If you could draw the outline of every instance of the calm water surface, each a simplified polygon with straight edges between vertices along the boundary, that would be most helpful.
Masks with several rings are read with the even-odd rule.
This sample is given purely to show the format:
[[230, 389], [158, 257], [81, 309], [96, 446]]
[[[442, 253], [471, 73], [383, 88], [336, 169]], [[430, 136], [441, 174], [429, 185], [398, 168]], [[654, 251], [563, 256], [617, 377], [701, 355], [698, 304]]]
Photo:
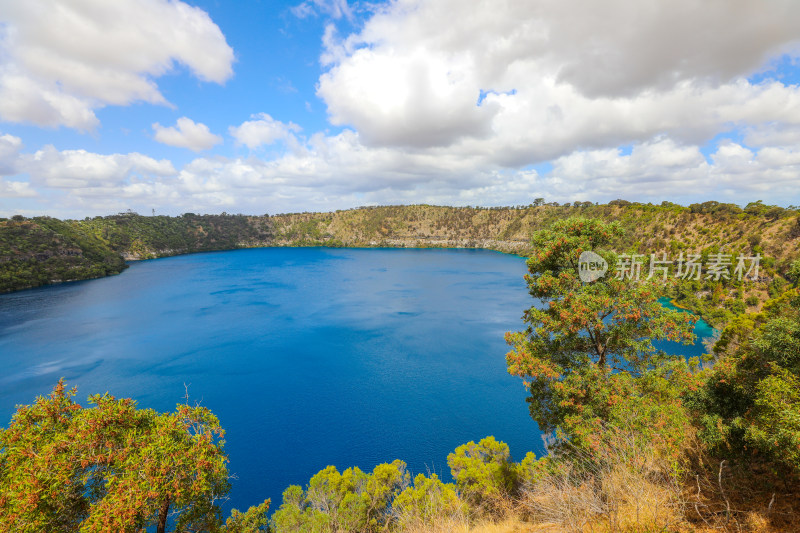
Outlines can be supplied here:
[[[449, 478], [445, 456], [460, 444], [490, 435], [509, 443], [513, 457], [519, 459], [528, 451], [543, 452], [539, 430], [528, 415], [522, 382], [505, 372], [503, 333], [521, 328], [521, 312], [532, 303], [524, 282], [524, 259], [483, 250], [425, 250], [290, 248], [267, 248], [190, 255], [135, 263], [120, 276], [0, 295], [0, 425], [7, 425], [16, 404], [32, 402], [36, 395], [46, 394], [61, 376], [78, 387], [81, 404], [89, 394], [108, 391], [118, 397], [134, 397], [140, 406], [170, 412], [188, 391], [192, 402], [199, 401], [217, 415], [226, 431], [229, 471], [236, 475], [229, 505], [243, 509], [271, 496], [274, 510], [286, 485], [304, 483], [324, 466], [373, 468], [377, 463], [403, 458], [413, 473], [435, 471]], [[691, 356], [703, 352], [699, 344], [679, 349]]]

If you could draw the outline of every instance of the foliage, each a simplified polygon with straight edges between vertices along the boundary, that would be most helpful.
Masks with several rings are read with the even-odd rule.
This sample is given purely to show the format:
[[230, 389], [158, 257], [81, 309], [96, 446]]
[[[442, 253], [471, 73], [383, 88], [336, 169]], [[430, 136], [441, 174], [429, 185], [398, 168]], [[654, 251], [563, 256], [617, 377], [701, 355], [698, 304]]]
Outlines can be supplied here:
[[764, 453], [773, 461], [790, 465], [796, 472], [800, 474], [800, 378], [794, 373], [782, 368], [776, 362], [769, 366], [772, 373], [756, 384], [750, 421], [745, 431], [745, 441]]
[[787, 277], [794, 282], [795, 287], [796, 286], [800, 285], [800, 258], [791, 263], [790, 267], [787, 273]]
[[93, 408], [83, 408], [72, 400], [76, 390], [67, 391], [62, 379], [48, 398], [39, 397], [33, 406], [19, 406], [8, 429], [0, 430], [0, 531], [26, 532], [41, 531], [132, 531], [154, 526], [163, 532], [168, 516], [172, 516], [178, 529], [215, 529], [220, 523], [220, 510], [214, 502], [229, 490], [221, 429], [217, 419], [205, 408], [179, 405], [175, 413], [163, 414], [147, 409], [139, 410], [133, 400], [115, 398], [107, 394], [89, 397]]
[[406, 488], [397, 496], [392, 504], [393, 513], [400, 529], [415, 527], [420, 528], [430, 527], [439, 521], [466, 516], [469, 510], [459, 497], [453, 484], [444, 484], [435, 473], [428, 477], [419, 473], [414, 479], [413, 485]]
[[689, 207], [690, 212], [694, 213], [711, 214], [717, 215], [722, 214], [727, 214], [736, 215], [742, 213], [743, 211], [738, 205], [729, 203], [722, 203], [715, 201], [707, 201], [707, 202], [696, 204], [690, 204]]
[[682, 394], [686, 389], [699, 387], [698, 380], [685, 362], [676, 360], [647, 371], [639, 377], [626, 372], [618, 372], [602, 377], [594, 366], [578, 375], [587, 379], [581, 384], [582, 388], [571, 397], [569, 406], [563, 407], [564, 419], [556, 432], [556, 438], [551, 445], [551, 450], [557, 458], [574, 454], [574, 450], [582, 450], [600, 456], [605, 452], [609, 442], [615, 438], [609, 431], [638, 435], [643, 441], [648, 441], [652, 454], [669, 465], [671, 473], [678, 475], [685, 469], [684, 456], [688, 439], [691, 435], [691, 420], [682, 403]]
[[695, 318], [687, 313], [666, 309], [657, 301], [663, 291], [654, 283], [617, 278], [612, 275], [591, 283], [582, 283], [578, 274], [578, 259], [583, 251], [591, 250], [602, 255], [610, 265], [616, 264], [615, 256], [601, 249], [621, 230], [617, 224], [588, 219], [577, 218], [557, 222], [549, 229], [535, 233], [532, 241], [534, 252], [527, 261], [529, 273], [526, 278], [531, 296], [542, 301], [543, 308], [534, 306], [524, 312], [523, 319], [529, 325], [525, 331], [507, 334], [506, 339], [513, 349], [506, 357], [509, 373], [526, 378], [530, 393], [528, 401], [531, 415], [545, 433], [560, 427], [567, 438], [580, 438], [591, 431], [590, 426], [609, 421], [619, 399], [630, 397], [636, 387], [632, 378], [644, 376], [669, 359], [653, 347], [652, 340], [657, 339], [691, 342]]
[[312, 477], [305, 489], [297, 485], [290, 486], [284, 491], [282, 504], [272, 517], [272, 527], [276, 533], [299, 532], [331, 533], [336, 532], [365, 532], [430, 528], [439, 523], [468, 523], [472, 517], [500, 512], [512, 500], [522, 478], [533, 479], [537, 472], [546, 472], [547, 460], [537, 461], [531, 452], [521, 464], [511, 463], [508, 445], [489, 436], [477, 443], [471, 442], [458, 447], [447, 459], [456, 484], [442, 482], [436, 474], [415, 476], [412, 485], [404, 463], [398, 460], [376, 466], [370, 475], [355, 467], [340, 472], [333, 466], [329, 466]]
[[489, 436], [476, 443], [472, 441], [456, 448], [454, 452], [448, 455], [447, 461], [454, 479], [461, 495], [471, 506], [489, 511], [499, 511], [502, 502], [515, 493], [518, 483], [516, 470], [510, 459], [510, 452], [507, 444], [496, 440], [493, 436]]
[[119, 273], [126, 267], [121, 257], [97, 239], [83, 232], [74, 230], [68, 223], [47, 217], [41, 217], [29, 220], [21, 217], [15, 219], [0, 221], [0, 292], [39, 286], [54, 282], [93, 278]]
[[287, 488], [283, 495], [283, 503], [273, 517], [274, 528], [277, 533], [290, 532], [365, 532], [383, 530], [391, 520], [391, 502], [398, 493], [408, 485], [409, 478], [404, 461], [397, 461], [377, 465], [370, 475], [356, 467], [350, 468], [341, 473], [333, 466], [329, 466], [312, 477], [305, 491], [296, 484]]
[[244, 533], [269, 532], [269, 518], [267, 514], [269, 510], [270, 500], [266, 499], [261, 505], [251, 507], [247, 511], [243, 513], [233, 508], [230, 516], [220, 531], [223, 533]]
[[710, 372], [703, 387], [687, 395], [687, 402], [695, 414], [703, 439], [714, 453], [742, 461], [769, 463], [784, 471], [786, 466], [796, 474], [800, 474], [800, 415], [798, 389], [800, 382], [800, 299], [797, 289], [792, 289], [764, 306], [764, 312], [732, 323], [724, 332], [717, 347], [717, 353], [720, 359]]
[[121, 214], [72, 222], [73, 226], [95, 236], [116, 252], [128, 254], [142, 259], [194, 252], [231, 249], [247, 246], [264, 245], [272, 237], [271, 226], [268, 217], [250, 217], [242, 215], [197, 215], [188, 213], [178, 217], [156, 216], [147, 217], [132, 213]]

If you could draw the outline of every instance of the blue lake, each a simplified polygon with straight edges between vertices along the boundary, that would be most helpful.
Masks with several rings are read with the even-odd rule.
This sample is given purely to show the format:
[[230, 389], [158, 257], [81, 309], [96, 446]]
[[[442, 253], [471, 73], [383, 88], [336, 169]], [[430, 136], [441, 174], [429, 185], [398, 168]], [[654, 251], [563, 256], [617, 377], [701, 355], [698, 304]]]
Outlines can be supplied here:
[[[372, 468], [379, 463], [403, 458], [413, 473], [434, 471], [450, 478], [445, 456], [460, 444], [492, 434], [510, 445], [513, 458], [520, 459], [527, 451], [544, 452], [539, 430], [528, 414], [522, 381], [506, 374], [504, 332], [522, 329], [521, 314], [532, 302], [524, 283], [525, 264], [523, 258], [482, 250], [267, 248], [190, 255], [135, 263], [119, 276], [0, 295], [0, 425], [7, 425], [16, 404], [31, 403], [36, 395], [47, 394], [60, 377], [77, 386], [79, 401], [98, 391], [137, 399], [140, 406], [169, 412], [189, 393], [191, 403], [199, 402], [216, 413], [226, 431], [229, 471], [236, 476], [228, 507], [245, 508], [271, 496], [274, 510], [288, 484], [305, 484], [309, 477], [326, 466]], [[695, 347], [660, 345], [693, 356], [704, 352], [699, 340]], [[702, 322], [696, 332], [706, 337], [710, 332]]]

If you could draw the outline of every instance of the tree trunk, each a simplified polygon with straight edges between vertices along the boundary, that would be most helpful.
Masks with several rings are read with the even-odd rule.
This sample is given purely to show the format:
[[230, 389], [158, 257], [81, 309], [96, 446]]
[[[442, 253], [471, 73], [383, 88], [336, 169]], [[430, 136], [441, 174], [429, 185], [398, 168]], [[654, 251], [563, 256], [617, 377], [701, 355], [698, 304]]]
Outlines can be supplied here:
[[167, 495], [160, 509], [156, 533], [165, 533], [166, 523], [170, 504], [170, 500], [169, 495]]

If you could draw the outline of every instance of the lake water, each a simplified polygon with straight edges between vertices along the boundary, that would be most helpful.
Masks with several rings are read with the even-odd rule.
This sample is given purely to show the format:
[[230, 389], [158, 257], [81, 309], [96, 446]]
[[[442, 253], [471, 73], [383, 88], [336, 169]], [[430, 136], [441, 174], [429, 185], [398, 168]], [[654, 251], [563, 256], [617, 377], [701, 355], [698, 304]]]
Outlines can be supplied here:
[[[491, 435], [510, 444], [512, 456], [519, 460], [528, 451], [543, 452], [539, 430], [528, 414], [522, 381], [505, 373], [503, 333], [522, 328], [521, 313], [532, 304], [524, 283], [524, 259], [484, 250], [267, 248], [190, 255], [135, 263], [119, 276], [0, 295], [0, 425], [7, 425], [16, 404], [32, 402], [36, 395], [48, 393], [60, 376], [78, 387], [78, 399], [83, 405], [88, 394], [108, 391], [118, 397], [134, 397], [141, 406], [169, 412], [188, 395], [214, 411], [225, 429], [230, 472], [235, 475], [229, 505], [242, 509], [271, 497], [276, 509], [284, 487], [306, 483], [310, 476], [331, 463], [340, 469], [356, 465], [369, 472], [378, 463], [403, 458], [413, 473], [434, 471], [449, 479], [446, 457], [457, 445]], [[684, 354], [697, 355], [703, 351], [699, 342], [693, 347], [678, 347]]]

